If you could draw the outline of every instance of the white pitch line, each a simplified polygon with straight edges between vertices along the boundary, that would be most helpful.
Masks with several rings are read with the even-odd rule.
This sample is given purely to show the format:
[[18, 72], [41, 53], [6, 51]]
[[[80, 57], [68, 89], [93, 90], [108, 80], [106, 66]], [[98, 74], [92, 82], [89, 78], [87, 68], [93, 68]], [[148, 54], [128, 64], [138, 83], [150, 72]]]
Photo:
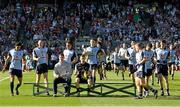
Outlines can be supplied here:
[[0, 82], [4, 81], [5, 80], [9, 79], [9, 77], [4, 77], [6, 78], [1, 79]]
[[[9, 77], [6, 77], [2, 79], [0, 81], [1, 82], [5, 80], [9, 79]], [[25, 71], [24, 73], [26, 73]]]

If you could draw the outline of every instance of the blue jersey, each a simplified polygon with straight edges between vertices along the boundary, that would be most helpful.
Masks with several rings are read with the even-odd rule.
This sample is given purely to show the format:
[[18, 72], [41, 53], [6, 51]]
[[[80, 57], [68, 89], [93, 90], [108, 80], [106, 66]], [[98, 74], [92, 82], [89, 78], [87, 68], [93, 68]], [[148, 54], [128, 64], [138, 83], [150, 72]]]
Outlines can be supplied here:
[[33, 57], [39, 58], [38, 62], [37, 60], [37, 65], [42, 64], [47, 64], [48, 58], [47, 60], [47, 56], [48, 48], [44, 47], [45, 48], [38, 48], [38, 47], [34, 49], [33, 52]]
[[145, 63], [145, 69], [152, 69], [153, 64], [152, 61], [152, 60], [154, 56], [154, 52], [152, 50], [146, 51], [148, 50], [144, 51], [144, 58], [148, 59], [147, 60]]
[[74, 50], [71, 50], [67, 49], [63, 51], [63, 53], [65, 57], [65, 59], [63, 59], [71, 64], [71, 62], [75, 59], [73, 58], [77, 57], [77, 55]]
[[169, 50], [169, 57], [170, 55], [169, 61], [170, 63], [174, 63], [176, 59], [176, 51], [174, 50]]
[[128, 48], [127, 51], [128, 56], [130, 57], [128, 62], [130, 63], [128, 64], [135, 65], [136, 63], [136, 51], [132, 48]]
[[24, 55], [25, 55], [23, 50], [15, 51], [17, 50], [13, 49], [9, 51], [9, 55], [12, 57], [11, 60], [10, 68], [13, 69], [22, 70], [22, 59]]
[[168, 50], [160, 49], [156, 52], [157, 58], [157, 64], [161, 64], [166, 65], [168, 61], [169, 51]]
[[112, 55], [114, 64], [119, 64], [120, 63], [120, 59], [117, 52], [113, 52]]
[[86, 50], [86, 51], [88, 54], [88, 63], [91, 64], [97, 64], [98, 62], [97, 55], [100, 50], [100, 48], [96, 47], [88, 47]]
[[176, 65], [179, 66], [180, 66], [180, 56], [176, 58]]

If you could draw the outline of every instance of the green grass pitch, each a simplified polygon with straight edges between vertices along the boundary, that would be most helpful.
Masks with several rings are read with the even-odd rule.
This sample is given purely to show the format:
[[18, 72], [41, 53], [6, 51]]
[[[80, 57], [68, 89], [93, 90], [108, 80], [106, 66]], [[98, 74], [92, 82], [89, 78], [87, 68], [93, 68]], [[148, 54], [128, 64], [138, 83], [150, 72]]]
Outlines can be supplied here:
[[[72, 96], [68, 97], [64, 97], [60, 95], [59, 96], [54, 98], [52, 95], [54, 93], [50, 92], [51, 96], [42, 95], [34, 96], [32, 94], [32, 85], [22, 85], [19, 90], [21, 95], [17, 96], [10, 96], [10, 91], [9, 84], [8, 73], [7, 72], [3, 74], [0, 71], [0, 106], [180, 106], [180, 71], [177, 71], [175, 75], [175, 80], [171, 80], [170, 76], [169, 76], [171, 96], [167, 96], [166, 92], [164, 96], [159, 96], [157, 100], [154, 98], [152, 93], [146, 98], [139, 100], [135, 99], [134, 96], [124, 94], [124, 93], [117, 92], [112, 94], [112, 95], [102, 97], [97, 95], [98, 96], [92, 96], [88, 97], [85, 92], [81, 93], [81, 97]], [[126, 76], [125, 81], [123, 81], [120, 75], [118, 77], [115, 73], [111, 72], [108, 72], [108, 79], [102, 81], [105, 82], [131, 82], [127, 72], [126, 71]], [[27, 72], [23, 74], [23, 82], [35, 82], [35, 73], [36, 72], [32, 71], [31, 72]], [[53, 73], [50, 69], [49, 74], [49, 82], [53, 82]], [[155, 83], [154, 87], [156, 87], [160, 93], [159, 87], [155, 78]], [[74, 75], [72, 75], [73, 79], [73, 83], [74, 81]], [[41, 81], [42, 83], [43, 79], [41, 76]], [[97, 82], [99, 82], [99, 78], [97, 78]], [[15, 84], [16, 86], [17, 80], [17, 79], [16, 79]], [[128, 90], [133, 92], [133, 89]]]

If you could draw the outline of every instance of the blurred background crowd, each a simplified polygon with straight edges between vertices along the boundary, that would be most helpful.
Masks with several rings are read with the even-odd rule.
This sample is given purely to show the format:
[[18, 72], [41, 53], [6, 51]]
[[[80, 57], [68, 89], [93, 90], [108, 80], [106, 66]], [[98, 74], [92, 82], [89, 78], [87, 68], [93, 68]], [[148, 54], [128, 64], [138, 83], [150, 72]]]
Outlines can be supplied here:
[[22, 41], [24, 45], [24, 49], [29, 53], [30, 58], [32, 50], [36, 45], [37, 40], [41, 39], [45, 39], [47, 42], [47, 46], [51, 51], [51, 59], [57, 59], [57, 53], [64, 50], [64, 43], [67, 39], [71, 39], [74, 43], [74, 47], [80, 55], [81, 51], [81, 46], [84, 45], [88, 46], [90, 38], [98, 38], [104, 45], [105, 51], [111, 51], [120, 44], [125, 43], [130, 44], [129, 40], [130, 41], [146, 42], [147, 41], [154, 43], [162, 39], [167, 40], [169, 44], [173, 43], [177, 45], [180, 44], [180, 19], [180, 13], [178, 0], [159, 0], [157, 3], [156, 0], [50, 0], [52, 1], [46, 0], [0, 0], [0, 44], [1, 62], [9, 50], [14, 47], [15, 41]]

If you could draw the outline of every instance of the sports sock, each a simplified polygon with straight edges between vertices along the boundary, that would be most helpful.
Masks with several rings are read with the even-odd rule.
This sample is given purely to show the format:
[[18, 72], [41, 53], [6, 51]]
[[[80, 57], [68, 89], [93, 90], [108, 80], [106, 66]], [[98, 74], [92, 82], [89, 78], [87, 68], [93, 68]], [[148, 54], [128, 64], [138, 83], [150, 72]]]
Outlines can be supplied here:
[[10, 87], [12, 95], [14, 92], [13, 93], [14, 86], [14, 82], [10, 82]]
[[20, 82], [18, 85], [17, 83], [16, 90], [18, 90], [21, 85]]

